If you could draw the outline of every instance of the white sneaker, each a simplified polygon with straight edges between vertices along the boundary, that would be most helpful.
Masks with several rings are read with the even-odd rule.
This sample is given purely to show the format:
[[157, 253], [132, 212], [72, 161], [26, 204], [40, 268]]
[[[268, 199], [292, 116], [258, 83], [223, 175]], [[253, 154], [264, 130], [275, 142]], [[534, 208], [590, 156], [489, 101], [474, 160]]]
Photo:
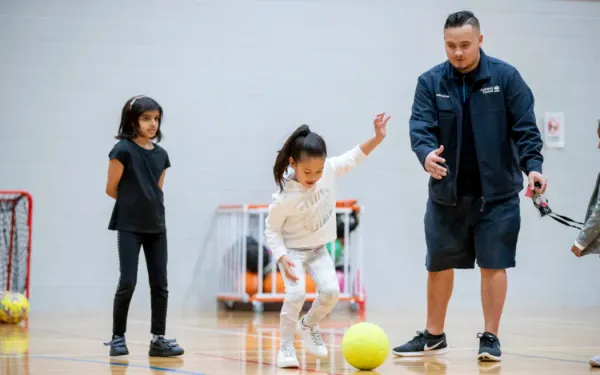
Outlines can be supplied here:
[[301, 336], [304, 342], [307, 352], [316, 356], [322, 357], [326, 357], [328, 355], [328, 351], [322, 340], [321, 334], [318, 327], [308, 327], [303, 324], [304, 316], [297, 322], [297, 330]]
[[600, 367], [600, 355], [597, 355], [593, 357], [589, 360], [589, 365], [592, 367]]
[[277, 360], [277, 366], [280, 368], [299, 368], [299, 364], [294, 347], [284, 347], [279, 350]]

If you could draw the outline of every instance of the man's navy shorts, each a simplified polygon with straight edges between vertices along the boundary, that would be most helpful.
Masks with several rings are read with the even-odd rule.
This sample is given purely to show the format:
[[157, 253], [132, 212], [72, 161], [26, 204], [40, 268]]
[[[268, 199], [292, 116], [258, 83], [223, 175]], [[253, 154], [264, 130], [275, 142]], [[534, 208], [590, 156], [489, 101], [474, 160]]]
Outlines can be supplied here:
[[428, 200], [424, 222], [427, 248], [426, 267], [429, 272], [436, 272], [451, 269], [473, 269], [476, 261], [480, 268], [491, 269], [504, 269], [514, 267], [515, 263], [517, 242], [521, 224], [520, 207], [520, 197], [516, 195], [503, 201], [483, 204], [482, 198], [466, 197], [460, 197], [457, 206], [453, 207], [444, 206]]

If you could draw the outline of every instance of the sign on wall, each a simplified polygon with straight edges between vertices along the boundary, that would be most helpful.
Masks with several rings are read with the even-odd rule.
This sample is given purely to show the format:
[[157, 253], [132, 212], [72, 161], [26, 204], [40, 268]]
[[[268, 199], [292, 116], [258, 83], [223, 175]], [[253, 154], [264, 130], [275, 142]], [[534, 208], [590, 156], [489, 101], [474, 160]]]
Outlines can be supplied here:
[[544, 122], [545, 146], [549, 148], [564, 148], [565, 138], [565, 132], [564, 113], [560, 112], [546, 112], [544, 118]]

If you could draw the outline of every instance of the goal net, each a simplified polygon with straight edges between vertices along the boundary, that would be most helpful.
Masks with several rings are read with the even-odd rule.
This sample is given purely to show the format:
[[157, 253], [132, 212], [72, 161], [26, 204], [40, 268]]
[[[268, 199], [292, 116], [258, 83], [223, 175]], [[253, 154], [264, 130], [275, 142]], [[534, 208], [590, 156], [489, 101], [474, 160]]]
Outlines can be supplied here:
[[23, 294], [29, 299], [29, 285], [30, 279], [29, 274], [30, 266], [31, 244], [32, 198], [30, 194], [26, 192], [10, 191], [0, 191], [0, 292], [5, 291], [18, 292]]

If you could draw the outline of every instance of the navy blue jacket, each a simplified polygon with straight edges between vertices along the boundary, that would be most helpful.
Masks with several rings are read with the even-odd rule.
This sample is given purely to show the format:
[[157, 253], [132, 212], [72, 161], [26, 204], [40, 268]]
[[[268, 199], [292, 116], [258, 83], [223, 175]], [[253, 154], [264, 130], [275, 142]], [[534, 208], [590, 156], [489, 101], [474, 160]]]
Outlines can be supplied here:
[[[523, 188], [523, 173], [528, 174], [532, 171], [542, 172], [543, 157], [541, 153], [543, 144], [534, 114], [534, 96], [516, 68], [481, 51], [480, 66], [470, 99], [470, 109], [484, 202], [491, 202], [508, 198], [518, 194]], [[423, 166], [428, 154], [443, 144], [444, 150], [441, 155], [445, 160], [450, 172], [440, 180], [429, 178], [429, 196], [434, 202], [455, 207], [457, 200], [457, 178], [461, 146], [463, 114], [460, 100], [465, 88], [454, 79], [453, 66], [447, 61], [436, 66], [419, 76], [410, 119], [410, 136], [412, 149]]]

